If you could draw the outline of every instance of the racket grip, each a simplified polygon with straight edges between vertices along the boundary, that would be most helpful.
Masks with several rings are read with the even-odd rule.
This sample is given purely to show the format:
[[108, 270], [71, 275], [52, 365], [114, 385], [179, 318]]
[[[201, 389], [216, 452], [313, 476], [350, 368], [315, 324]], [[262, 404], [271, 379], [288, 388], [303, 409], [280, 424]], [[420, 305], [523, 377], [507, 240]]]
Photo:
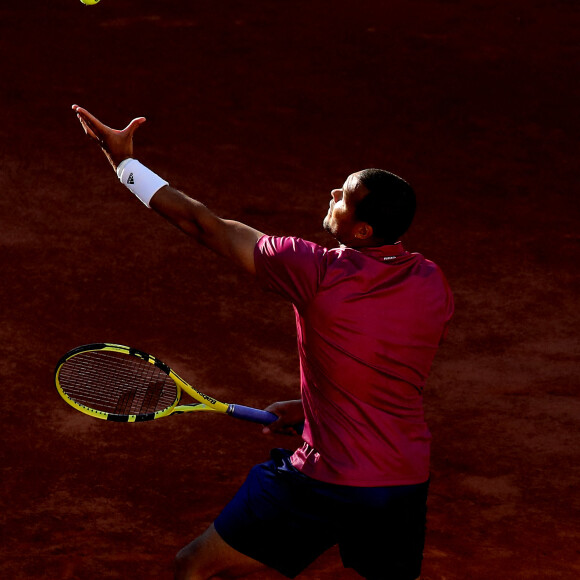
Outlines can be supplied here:
[[233, 417], [244, 420], [267, 425], [275, 421], [278, 417], [274, 414], [267, 411], [241, 405], [231, 404], [228, 409], [227, 413]]

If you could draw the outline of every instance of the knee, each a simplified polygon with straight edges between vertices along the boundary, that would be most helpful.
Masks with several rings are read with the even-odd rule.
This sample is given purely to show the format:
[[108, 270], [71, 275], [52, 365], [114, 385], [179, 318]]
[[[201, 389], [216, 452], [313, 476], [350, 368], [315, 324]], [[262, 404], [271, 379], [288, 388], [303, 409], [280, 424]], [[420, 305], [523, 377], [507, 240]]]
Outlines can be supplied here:
[[201, 578], [195, 565], [196, 561], [195, 555], [196, 551], [194, 545], [188, 545], [179, 551], [176, 555], [174, 561], [175, 580], [198, 580]]

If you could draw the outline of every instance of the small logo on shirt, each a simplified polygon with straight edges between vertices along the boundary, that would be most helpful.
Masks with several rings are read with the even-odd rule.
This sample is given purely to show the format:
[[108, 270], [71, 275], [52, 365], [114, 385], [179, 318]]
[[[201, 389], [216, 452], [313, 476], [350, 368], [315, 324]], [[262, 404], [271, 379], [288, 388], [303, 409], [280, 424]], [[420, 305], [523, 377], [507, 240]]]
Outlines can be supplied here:
[[388, 256], [383, 258], [384, 261], [388, 261], [396, 259], [399, 256]]

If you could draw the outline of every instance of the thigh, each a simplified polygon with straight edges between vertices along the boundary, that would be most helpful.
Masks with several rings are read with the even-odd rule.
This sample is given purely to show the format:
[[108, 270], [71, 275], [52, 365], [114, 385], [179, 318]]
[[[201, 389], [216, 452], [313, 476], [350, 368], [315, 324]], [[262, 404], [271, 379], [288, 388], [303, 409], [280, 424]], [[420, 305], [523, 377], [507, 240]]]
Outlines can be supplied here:
[[272, 460], [253, 468], [239, 491], [214, 522], [217, 532], [228, 545], [251, 558], [268, 566], [291, 578], [296, 576], [322, 553], [338, 541], [336, 528], [318, 509], [316, 495], [312, 490], [313, 481], [296, 471], [289, 463], [287, 454], [282, 456], [278, 454]]
[[355, 570], [365, 578], [375, 580], [414, 580], [420, 576], [425, 537], [428, 483], [425, 484], [368, 490], [369, 500], [364, 499], [354, 503], [359, 505], [356, 513], [351, 513], [347, 519], [339, 543], [340, 550], [344, 566]]

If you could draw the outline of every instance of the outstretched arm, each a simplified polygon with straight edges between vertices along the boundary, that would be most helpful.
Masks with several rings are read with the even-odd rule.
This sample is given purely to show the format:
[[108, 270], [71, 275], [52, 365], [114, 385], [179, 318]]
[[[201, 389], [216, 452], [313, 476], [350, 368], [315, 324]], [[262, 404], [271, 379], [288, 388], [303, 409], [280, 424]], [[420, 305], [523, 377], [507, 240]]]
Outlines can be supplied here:
[[[197, 241], [220, 255], [230, 259], [251, 273], [255, 274], [254, 253], [255, 244], [263, 233], [240, 222], [219, 218], [204, 205], [168, 185], [160, 184], [160, 187], [146, 203], [160, 215]], [[122, 162], [133, 157], [133, 134], [145, 121], [144, 117], [135, 118], [124, 130], [115, 130], [105, 125], [90, 113], [77, 105], [72, 106], [86, 134], [98, 143], [115, 171], [117, 171]]]

